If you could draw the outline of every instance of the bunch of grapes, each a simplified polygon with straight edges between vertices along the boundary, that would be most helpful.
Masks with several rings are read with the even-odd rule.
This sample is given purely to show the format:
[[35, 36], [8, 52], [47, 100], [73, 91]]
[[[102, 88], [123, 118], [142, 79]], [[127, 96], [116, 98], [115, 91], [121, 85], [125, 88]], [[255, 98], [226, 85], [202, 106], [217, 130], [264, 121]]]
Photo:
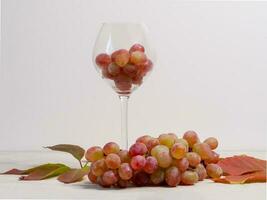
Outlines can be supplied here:
[[125, 93], [129, 93], [133, 86], [137, 86], [142, 84], [144, 78], [148, 72], [152, 70], [153, 66], [152, 62], [146, 54], [144, 46], [140, 44], [134, 44], [129, 50], [125, 49], [120, 49], [113, 52], [110, 55], [106, 53], [101, 53], [96, 56], [95, 61], [96, 64], [101, 71], [103, 78], [111, 80], [114, 85], [114, 87], [117, 91], [117, 92], [125, 94]]
[[183, 138], [178, 138], [174, 133], [161, 134], [157, 139], [147, 135], [138, 138], [136, 141], [128, 150], [121, 150], [118, 144], [111, 142], [105, 144], [103, 148], [95, 146], [88, 149], [85, 156], [88, 161], [91, 162], [90, 171], [88, 175], [89, 180], [93, 183], [98, 184], [104, 187], [119, 187], [124, 188], [130, 186], [164, 185], [174, 187], [178, 185], [192, 185], [206, 178], [219, 178], [223, 172], [219, 165], [215, 164], [219, 161], [219, 155], [214, 150], [218, 147], [218, 142], [216, 138], [211, 137], [201, 142], [196, 132], [192, 131], [188, 131], [184, 133]]

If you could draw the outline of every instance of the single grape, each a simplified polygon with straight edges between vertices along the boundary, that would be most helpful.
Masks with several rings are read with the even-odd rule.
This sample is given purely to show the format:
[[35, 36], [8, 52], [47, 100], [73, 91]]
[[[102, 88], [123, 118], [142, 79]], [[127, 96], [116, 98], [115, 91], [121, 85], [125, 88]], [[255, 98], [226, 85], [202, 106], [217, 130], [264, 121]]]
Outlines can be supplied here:
[[119, 168], [118, 171], [120, 178], [124, 180], [130, 180], [128, 179], [132, 178], [133, 174], [133, 170], [132, 169], [128, 163], [122, 163]]
[[124, 180], [120, 179], [117, 183], [118, 187], [123, 188], [127, 188], [129, 184], [129, 181]]
[[141, 156], [142, 155], [138, 155], [133, 157], [132, 158], [130, 164], [133, 169], [137, 171], [143, 169], [146, 163], [146, 161], [145, 157]]
[[93, 175], [97, 176], [101, 176], [104, 172], [108, 170], [107, 166], [105, 162], [105, 159], [103, 158], [101, 159], [96, 161], [91, 164], [90, 171], [91, 171]]
[[90, 171], [88, 175], [88, 179], [89, 179], [91, 183], [97, 183], [97, 176], [94, 175], [90, 169]]
[[172, 157], [176, 159], [180, 159], [184, 157], [187, 151], [187, 149], [185, 145], [181, 143], [175, 143], [172, 147], [170, 152], [171, 152]]
[[175, 141], [178, 139], [176, 134], [174, 133], [168, 133], [168, 135], [170, 135], [174, 140]]
[[205, 141], [204, 139], [204, 143], [207, 143], [213, 151], [215, 149], [218, 147], [218, 140], [217, 139], [213, 137], [211, 137], [207, 138]]
[[186, 150], [188, 153], [189, 149], [189, 145], [187, 141], [186, 140], [182, 138], [179, 138], [175, 140], [175, 143], [180, 143], [185, 145], [186, 146]]
[[125, 74], [130, 77], [133, 78], [136, 76], [137, 72], [138, 72], [137, 67], [136, 65], [128, 64], [122, 68], [122, 70], [124, 73]]
[[207, 173], [205, 168], [203, 164], [198, 164], [194, 170], [196, 172], [197, 172], [199, 179], [197, 180], [201, 181], [203, 180], [207, 177]]
[[86, 160], [90, 161], [88, 162], [93, 162], [97, 160], [101, 159], [105, 156], [104, 155], [102, 148], [98, 146], [94, 146], [90, 148], [86, 151], [85, 156]]
[[110, 153], [115, 153], [115, 154], [119, 152], [120, 150], [120, 148], [118, 144], [114, 142], [110, 142], [106, 144], [105, 144], [103, 148], [103, 151], [105, 155], [112, 154]]
[[172, 165], [177, 167], [181, 173], [185, 171], [189, 168], [189, 162], [187, 158], [183, 157], [184, 158], [178, 159], [180, 160], [174, 159], [173, 158]]
[[187, 154], [186, 152], [186, 157], [189, 162], [189, 164], [191, 167], [195, 167], [201, 162], [201, 158], [197, 153], [193, 152], [188, 152]]
[[129, 53], [131, 53], [135, 51], [139, 51], [144, 52], [145, 51], [144, 47], [140, 44], [135, 44], [130, 48]]
[[146, 159], [146, 163], [143, 169], [146, 173], [151, 174], [155, 172], [156, 171], [158, 167], [158, 163], [156, 158], [151, 156], [148, 156]]
[[97, 179], [97, 183], [101, 186], [107, 188], [111, 186], [109, 185], [108, 185], [103, 181], [103, 177], [102, 176], [98, 176]]
[[193, 185], [198, 182], [199, 177], [198, 176], [197, 172], [191, 171], [184, 171], [186, 172], [182, 173], [181, 178], [181, 182], [186, 185]]
[[129, 163], [130, 162], [130, 158], [129, 153], [127, 150], [122, 150], [118, 152], [118, 154], [121, 160], [121, 163]]
[[219, 165], [211, 163], [212, 164], [209, 164], [206, 166], [206, 170], [209, 177], [214, 178], [218, 178], [223, 174], [223, 170], [222, 169]]
[[118, 178], [114, 172], [115, 171], [109, 170], [107, 171], [102, 175], [102, 179], [105, 185], [109, 185], [110, 186], [114, 184], [118, 181]]
[[220, 159], [220, 155], [217, 153], [213, 151], [212, 152], [212, 157], [211, 158], [204, 161], [205, 165], [212, 163], [216, 164]]
[[172, 163], [172, 158], [169, 153], [170, 152], [161, 151], [163, 152], [159, 152], [156, 156], [157, 162], [158, 160], [158, 166], [162, 167], [163, 168], [168, 168]]
[[148, 135], [146, 135], [139, 137], [136, 141], [136, 143], [142, 143], [146, 145], [147, 145], [148, 142], [151, 138], [152, 140], [152, 137]]
[[171, 148], [175, 142], [175, 140], [173, 136], [171, 135], [165, 134], [161, 134], [158, 139], [159, 139], [160, 144], [163, 145], [168, 146], [166, 147]]
[[144, 53], [140, 51], [135, 51], [131, 53], [130, 58], [130, 62], [133, 64], [137, 65], [143, 63], [147, 61], [147, 57], [146, 57], [145, 53]]
[[192, 148], [194, 144], [199, 142], [199, 139], [197, 133], [193, 131], [188, 131], [184, 133], [183, 138], [184, 139], [188, 142], [189, 146], [190, 147]]
[[129, 61], [130, 57], [130, 55], [128, 51], [124, 49], [122, 49], [115, 51], [111, 56], [112, 59], [114, 59], [114, 61], [118, 66], [122, 67], [126, 65]]
[[144, 186], [148, 185], [150, 179], [148, 174], [142, 171], [140, 172], [138, 172], [134, 175], [132, 180], [135, 185], [138, 186]]
[[161, 184], [164, 180], [165, 175], [164, 177], [164, 172], [163, 170], [159, 168], [159, 169], [152, 174], [151, 173], [150, 178], [151, 182], [155, 185], [157, 185]]
[[101, 68], [107, 67], [111, 62], [111, 58], [108, 54], [102, 53], [103, 54], [99, 54], [96, 58], [95, 61], [97, 65]]
[[160, 144], [158, 139], [156, 138], [150, 138], [152, 139], [148, 140], [146, 145], [149, 152], [151, 152], [152, 148]]
[[181, 179], [180, 174], [180, 173], [177, 167], [173, 166], [169, 168], [168, 168], [165, 173], [165, 180], [168, 185], [172, 187], [173, 187], [177, 186], [180, 182]]
[[213, 155], [212, 151], [209, 145], [205, 143], [197, 143], [193, 145], [193, 152], [196, 152], [201, 158], [203, 160], [211, 159]]
[[129, 151], [129, 155], [132, 157], [138, 155], [143, 155], [147, 153], [147, 148], [145, 144], [144, 143], [136, 142], [138, 143], [134, 143], [130, 148]]
[[169, 153], [169, 148], [164, 145], [158, 145], [154, 147], [153, 147], [151, 151], [151, 155], [154, 157], [156, 157], [159, 152], [165, 152]]
[[119, 168], [119, 167], [121, 163], [120, 157], [116, 154], [112, 153], [110, 155], [109, 153], [106, 157], [105, 162], [108, 168], [111, 169], [115, 169]]
[[121, 67], [115, 64], [116, 63], [111, 63], [108, 67], [107, 69], [109, 74], [111, 74], [113, 76], [117, 76], [121, 71]]

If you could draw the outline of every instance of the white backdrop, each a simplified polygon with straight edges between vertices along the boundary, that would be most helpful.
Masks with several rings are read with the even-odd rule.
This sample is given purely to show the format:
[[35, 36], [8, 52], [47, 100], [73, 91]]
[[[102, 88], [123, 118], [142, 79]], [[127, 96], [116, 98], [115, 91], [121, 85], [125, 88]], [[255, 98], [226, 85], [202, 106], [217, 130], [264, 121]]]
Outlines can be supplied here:
[[120, 110], [118, 97], [96, 72], [91, 62], [92, 47], [102, 22], [126, 21], [143, 22], [149, 27], [158, 58], [157, 64], [154, 71], [145, 84], [132, 95], [129, 106], [129, 127], [130, 141], [146, 132], [154, 136], [164, 132], [175, 132], [180, 134], [189, 129], [197, 130], [202, 138], [210, 136], [218, 137], [221, 142], [220, 150], [235, 149], [261, 150], [266, 149], [265, 143], [267, 131], [267, 11], [267, 3], [231, 2], [202, 2], [188, 3], [171, 0], [160, 1], [150, 0], [115, 0], [111, 1], [97, 0], [2, 0], [2, 63], [0, 73], [0, 150], [40, 150], [42, 146], [60, 143], [73, 143], [87, 147], [91, 145], [101, 145], [110, 140], [119, 141], [120, 135]]

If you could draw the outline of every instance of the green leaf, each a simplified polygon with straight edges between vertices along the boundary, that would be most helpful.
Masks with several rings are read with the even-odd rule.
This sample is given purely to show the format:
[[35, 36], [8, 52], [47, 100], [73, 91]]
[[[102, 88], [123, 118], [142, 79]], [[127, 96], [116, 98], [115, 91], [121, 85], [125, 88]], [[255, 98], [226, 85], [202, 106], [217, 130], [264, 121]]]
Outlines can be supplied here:
[[89, 167], [85, 167], [81, 169], [72, 169], [60, 175], [57, 179], [61, 182], [68, 184], [68, 183], [72, 183], [80, 181], [84, 178], [83, 177], [89, 173]]
[[44, 148], [48, 148], [52, 150], [66, 152], [72, 154], [74, 158], [75, 157], [79, 162], [82, 159], [85, 153], [85, 150], [81, 147], [77, 145], [65, 144], [58, 144], [60, 145], [49, 146]]
[[57, 176], [66, 172], [70, 170], [71, 169], [67, 166], [63, 164], [52, 164], [48, 163], [50, 164], [46, 164], [36, 167], [37, 168], [32, 168], [25, 171], [28, 175], [20, 177], [20, 180], [41, 180]]
[[49, 164], [45, 164], [41, 165], [31, 168], [23, 170], [14, 168], [14, 169], [9, 170], [1, 174], [8, 174], [19, 175], [28, 174], [32, 172], [37, 170], [41, 170], [55, 168], [59, 168], [65, 166], [64, 164], [56, 163], [47, 163]]

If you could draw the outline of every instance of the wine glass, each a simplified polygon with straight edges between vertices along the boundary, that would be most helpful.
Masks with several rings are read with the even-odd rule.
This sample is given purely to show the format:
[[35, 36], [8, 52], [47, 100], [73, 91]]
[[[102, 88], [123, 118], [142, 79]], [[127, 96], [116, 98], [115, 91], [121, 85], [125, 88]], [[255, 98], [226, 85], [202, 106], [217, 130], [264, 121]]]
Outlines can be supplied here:
[[121, 104], [121, 149], [128, 149], [128, 127], [127, 110], [128, 100], [132, 92], [142, 84], [153, 68], [153, 65], [155, 61], [155, 56], [148, 39], [146, 26], [144, 24], [132, 23], [103, 23], [95, 43], [93, 53], [93, 62], [97, 71], [101, 74], [102, 78], [107, 81], [109, 85], [113, 88], [120, 98]]

